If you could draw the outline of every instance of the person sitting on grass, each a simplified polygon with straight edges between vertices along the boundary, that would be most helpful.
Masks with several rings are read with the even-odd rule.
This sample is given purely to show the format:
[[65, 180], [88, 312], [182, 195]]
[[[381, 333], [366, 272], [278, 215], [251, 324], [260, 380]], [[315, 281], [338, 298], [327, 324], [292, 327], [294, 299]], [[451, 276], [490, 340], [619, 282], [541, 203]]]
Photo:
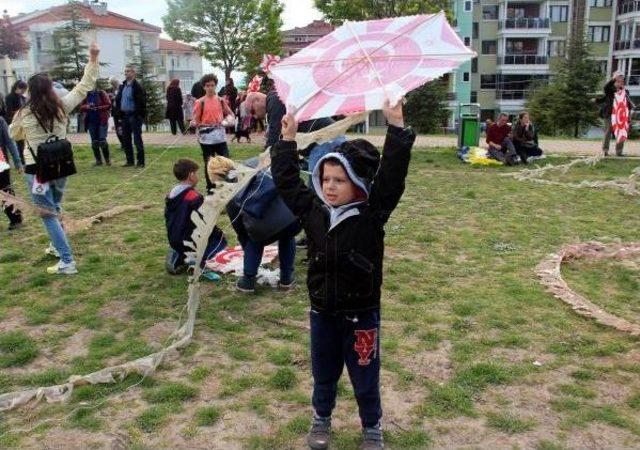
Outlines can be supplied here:
[[517, 165], [520, 161], [513, 143], [511, 139], [511, 127], [508, 123], [508, 116], [501, 112], [497, 121], [489, 126], [486, 133], [486, 141], [488, 145], [488, 154], [489, 158], [495, 159], [507, 165]]
[[[167, 195], [164, 215], [170, 247], [165, 264], [167, 272], [174, 275], [185, 272], [187, 268], [196, 262], [187, 260], [186, 253], [192, 250], [185, 246], [184, 241], [190, 241], [195, 225], [191, 218], [192, 213], [198, 210], [204, 201], [204, 197], [195, 189], [199, 180], [198, 175], [199, 165], [191, 159], [180, 159], [174, 164], [173, 173], [179, 182]], [[223, 232], [216, 226], [209, 239], [203, 263], [225, 248], [227, 244]]]
[[366, 140], [358, 139], [342, 143], [336, 151], [323, 156], [313, 170], [313, 181], [317, 195], [300, 178], [296, 139], [297, 123], [291, 114], [282, 119], [282, 138], [271, 150], [272, 174], [279, 193], [293, 213], [300, 218], [307, 235], [309, 260], [307, 283], [311, 305], [310, 315], [311, 333], [311, 364], [314, 383], [312, 400], [314, 411], [313, 423], [308, 436], [308, 444], [313, 449], [328, 449], [331, 432], [331, 415], [336, 401], [337, 385], [346, 363], [358, 405], [363, 432], [361, 449], [383, 449], [383, 440], [380, 422], [382, 415], [380, 392], [380, 354], [379, 349], [380, 307], [384, 246], [384, 227], [403, 194], [415, 134], [411, 128], [405, 128], [401, 101], [394, 108], [386, 104], [383, 111], [389, 124], [382, 157], [376, 148]]
[[517, 153], [524, 164], [531, 162], [536, 159], [540, 159], [543, 155], [543, 151], [539, 148], [537, 130], [533, 123], [531, 122], [529, 114], [526, 112], [521, 112], [518, 117], [518, 121], [513, 128], [513, 143]]

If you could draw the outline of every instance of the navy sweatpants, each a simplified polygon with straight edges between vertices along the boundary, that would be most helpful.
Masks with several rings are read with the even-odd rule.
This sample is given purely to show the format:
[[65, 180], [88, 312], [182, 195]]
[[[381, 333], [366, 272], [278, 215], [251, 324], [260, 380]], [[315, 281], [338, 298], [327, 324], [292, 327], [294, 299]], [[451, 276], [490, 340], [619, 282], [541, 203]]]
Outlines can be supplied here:
[[312, 371], [314, 382], [312, 403], [317, 415], [321, 417], [330, 417], [335, 406], [337, 391], [337, 384], [340, 378], [345, 364], [352, 384], [358, 405], [362, 427], [372, 427], [378, 424], [382, 416], [379, 384], [380, 376], [380, 348], [379, 344], [380, 316], [379, 310], [369, 311], [352, 315], [322, 313], [312, 309], [310, 313]]

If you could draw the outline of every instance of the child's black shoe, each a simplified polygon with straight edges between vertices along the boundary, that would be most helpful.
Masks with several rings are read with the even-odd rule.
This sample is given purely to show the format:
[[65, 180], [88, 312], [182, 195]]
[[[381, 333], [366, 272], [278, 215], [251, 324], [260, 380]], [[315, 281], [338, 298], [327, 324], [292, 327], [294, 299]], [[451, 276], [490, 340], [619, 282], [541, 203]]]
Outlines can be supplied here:
[[379, 425], [373, 427], [367, 427], [363, 429], [362, 444], [361, 442], [360, 450], [376, 450], [383, 449], [384, 445], [382, 431]]
[[247, 293], [251, 293], [255, 292], [256, 280], [255, 276], [252, 277], [243, 275], [237, 282], [236, 285], [237, 290]]
[[307, 442], [310, 448], [314, 450], [323, 450], [328, 448], [331, 436], [331, 418], [314, 417], [312, 426], [307, 437]]

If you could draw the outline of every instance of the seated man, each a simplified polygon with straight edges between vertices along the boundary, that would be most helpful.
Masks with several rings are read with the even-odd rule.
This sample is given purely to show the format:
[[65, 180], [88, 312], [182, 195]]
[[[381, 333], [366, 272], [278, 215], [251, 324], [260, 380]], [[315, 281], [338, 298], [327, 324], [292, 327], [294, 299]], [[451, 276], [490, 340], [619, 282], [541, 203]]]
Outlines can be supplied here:
[[[166, 197], [165, 219], [170, 249], [166, 261], [166, 268], [167, 272], [174, 275], [184, 272], [190, 264], [195, 264], [195, 261], [187, 261], [186, 254], [190, 249], [184, 245], [184, 241], [189, 241], [195, 228], [194, 224], [191, 218], [192, 212], [198, 210], [204, 201], [203, 197], [195, 188], [198, 182], [198, 174], [199, 166], [195, 161], [188, 159], [180, 159], [174, 164], [173, 173], [179, 182]], [[223, 232], [216, 226], [210, 237], [203, 261], [203, 263], [225, 248], [227, 244]]]
[[520, 159], [516, 152], [514, 145], [511, 139], [511, 127], [508, 123], [508, 116], [502, 112], [498, 118], [497, 122], [490, 125], [486, 133], [486, 141], [488, 145], [488, 154], [490, 158], [495, 159], [502, 162], [506, 165], [515, 165], [519, 163]]

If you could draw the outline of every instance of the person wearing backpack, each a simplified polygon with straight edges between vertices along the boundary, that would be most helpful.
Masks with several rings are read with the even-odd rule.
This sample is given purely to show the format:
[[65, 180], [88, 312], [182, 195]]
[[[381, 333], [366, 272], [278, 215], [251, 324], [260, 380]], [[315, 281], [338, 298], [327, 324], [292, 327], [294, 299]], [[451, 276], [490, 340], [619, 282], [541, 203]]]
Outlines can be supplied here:
[[[43, 167], [35, 162], [53, 145], [66, 145], [67, 154], [70, 150], [70, 145], [66, 139], [69, 113], [74, 110], [94, 87], [99, 75], [98, 55], [100, 50], [94, 42], [90, 47], [90, 61], [85, 67], [83, 77], [73, 90], [62, 98], [58, 98], [53, 89], [53, 82], [47, 74], [37, 74], [28, 79], [29, 100], [15, 115], [9, 129], [12, 140], [25, 140], [25, 170], [28, 189], [36, 206], [47, 213], [42, 212], [42, 219], [51, 242], [45, 253], [61, 258], [57, 264], [46, 269], [49, 274], [74, 274], [78, 272], [71, 248], [60, 220], [61, 204], [67, 180], [66, 175], [47, 181], [42, 180], [51, 177], [51, 173], [46, 173]], [[72, 171], [61, 171], [60, 174], [76, 172], [74, 167]]]
[[[227, 157], [229, 154], [226, 138], [226, 131], [223, 122], [226, 116], [233, 116], [233, 113], [229, 107], [221, 98], [216, 95], [216, 89], [218, 81], [217, 77], [211, 73], [202, 78], [201, 83], [204, 88], [206, 93], [204, 97], [197, 99], [194, 106], [193, 117], [191, 122], [191, 126], [196, 127], [198, 132], [198, 139], [203, 155], [204, 161], [206, 169], [209, 158], [218, 155]], [[214, 186], [205, 169], [206, 186], [208, 191]]]

